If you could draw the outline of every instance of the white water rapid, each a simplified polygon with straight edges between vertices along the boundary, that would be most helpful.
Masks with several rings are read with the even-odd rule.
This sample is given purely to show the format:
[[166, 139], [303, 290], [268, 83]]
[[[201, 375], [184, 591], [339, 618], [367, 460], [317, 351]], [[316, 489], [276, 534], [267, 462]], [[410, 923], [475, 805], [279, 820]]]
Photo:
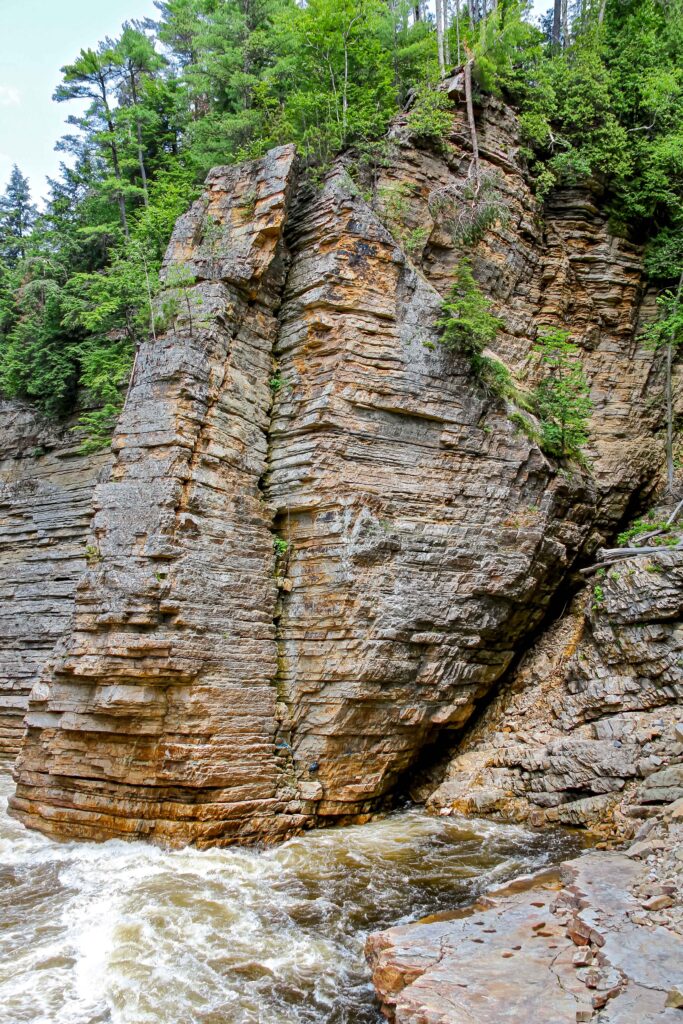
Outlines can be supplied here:
[[538, 835], [524, 828], [474, 820], [434, 818], [417, 809], [395, 813], [365, 825], [313, 832], [275, 848], [166, 851], [143, 843], [57, 844], [18, 825], [4, 811], [12, 780], [4, 773], [0, 780], [0, 1016], [2, 1024], [338, 1024], [372, 1024], [380, 1020], [363, 955], [364, 938], [370, 930], [464, 904], [492, 884], [555, 861], [577, 849], [568, 834]]

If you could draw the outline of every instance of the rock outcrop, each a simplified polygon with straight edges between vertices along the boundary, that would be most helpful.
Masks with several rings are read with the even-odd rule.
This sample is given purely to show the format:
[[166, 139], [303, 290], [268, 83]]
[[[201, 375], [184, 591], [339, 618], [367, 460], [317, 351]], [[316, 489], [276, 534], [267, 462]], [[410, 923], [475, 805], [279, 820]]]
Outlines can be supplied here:
[[27, 403], [4, 401], [0, 403], [0, 683], [0, 757], [13, 756], [18, 752], [24, 730], [23, 721], [30, 691], [58, 640], [68, 632], [77, 582], [87, 566], [86, 540], [92, 513], [92, 496], [97, 477], [110, 464], [110, 453], [83, 455], [69, 422], [59, 427], [40, 415]]
[[593, 409], [589, 455], [602, 500], [607, 527], [625, 513], [629, 502], [648, 492], [662, 459], [662, 448], [653, 435], [660, 420], [661, 366], [640, 339], [640, 324], [655, 315], [654, 297], [644, 286], [641, 247], [611, 233], [599, 196], [584, 187], [564, 187], [555, 191], [541, 208], [532, 191], [522, 158], [519, 126], [512, 110], [495, 97], [481, 97], [477, 115], [485, 198], [481, 206], [495, 208], [498, 219], [477, 237], [460, 242], [463, 225], [462, 210], [476, 206], [466, 184], [472, 158], [460, 76], [446, 84], [456, 104], [451, 148], [429, 153], [412, 145], [404, 117], [391, 130], [395, 148], [378, 172], [376, 206], [442, 296], [449, 293], [457, 263], [466, 254], [504, 324], [495, 341], [495, 352], [505, 361], [522, 387], [535, 384], [539, 364], [529, 357], [540, 325], [555, 324], [567, 328], [580, 347], [582, 362], [590, 384]]
[[683, 1001], [683, 863], [680, 858], [683, 808], [674, 806], [661, 816], [648, 839], [625, 852], [593, 852], [561, 865], [562, 888], [550, 880], [532, 880], [526, 892], [514, 886], [486, 897], [468, 911], [448, 914], [371, 935], [365, 947], [384, 1014], [395, 1024], [496, 1024], [503, 1020], [514, 1024], [537, 1020], [547, 1024], [574, 1024], [592, 1021], [608, 1024], [651, 1024], [678, 1021]]
[[472, 729], [449, 766], [444, 780], [430, 798], [430, 806], [443, 813], [453, 810], [497, 814], [539, 824], [549, 822], [587, 826], [612, 835], [631, 835], [641, 819], [656, 811], [657, 806], [683, 795], [683, 556], [663, 551], [622, 561], [596, 578], [531, 650]]
[[[448, 230], [447, 206], [434, 207], [434, 193], [462, 187], [467, 161], [458, 113], [449, 155], [415, 149], [397, 124], [392, 182], [410, 185], [410, 201], [399, 225], [387, 212], [387, 183], [381, 175], [371, 202], [353, 184], [343, 160], [315, 190], [298, 180], [292, 147], [275, 150], [259, 162], [212, 171], [203, 197], [176, 226], [165, 265], [167, 331], [141, 347], [114, 442], [111, 474], [97, 489], [88, 568], [78, 585], [73, 622], [32, 690], [12, 812], [33, 828], [70, 837], [146, 836], [167, 842], [207, 844], [277, 838], [310, 824], [361, 817], [376, 807], [441, 729], [461, 726], [507, 668], [582, 551], [591, 550], [655, 480], [660, 455], [650, 433], [656, 421], [644, 398], [655, 363], [634, 341], [643, 296], [638, 249], [609, 235], [604, 218], [587, 195], [565, 196], [544, 224], [517, 157], [516, 126], [511, 112], [493, 99], [480, 111], [482, 160], [506, 198], [507, 215], [476, 244], [474, 266], [506, 322], [499, 353], [520, 376], [540, 322], [562, 322], [575, 329], [598, 404], [594, 474], [576, 467], [559, 469], [476, 382], [465, 360], [439, 348], [435, 320], [462, 247]], [[429, 217], [422, 254], [405, 240], [416, 219]]]

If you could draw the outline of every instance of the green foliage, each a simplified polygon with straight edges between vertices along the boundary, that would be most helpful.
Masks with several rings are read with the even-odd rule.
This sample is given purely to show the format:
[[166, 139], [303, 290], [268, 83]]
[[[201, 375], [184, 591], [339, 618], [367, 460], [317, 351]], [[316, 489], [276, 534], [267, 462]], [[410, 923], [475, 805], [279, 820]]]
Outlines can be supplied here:
[[450, 235], [455, 245], [467, 248], [475, 245], [491, 227], [497, 224], [505, 225], [509, 220], [509, 207], [503, 192], [501, 176], [494, 172], [482, 172], [478, 177], [470, 176], [461, 183], [454, 183], [433, 192], [430, 197], [429, 204], [432, 215]]
[[683, 305], [678, 298], [677, 291], [665, 289], [658, 297], [659, 318], [646, 326], [641, 337], [647, 345], [655, 350], [671, 345], [674, 349], [678, 347], [683, 339]]
[[442, 149], [445, 145], [452, 130], [453, 118], [452, 104], [446, 92], [436, 90], [434, 82], [424, 82], [418, 88], [416, 97], [407, 119], [407, 126], [412, 136], [417, 142], [430, 144], [438, 149]]
[[15, 164], [12, 169], [8, 185], [4, 193], [0, 198], [0, 257], [7, 267], [14, 267], [25, 254], [27, 240], [37, 215], [35, 207], [31, 200], [28, 180]]
[[544, 374], [534, 393], [541, 424], [541, 445], [546, 452], [557, 457], [576, 456], [588, 442], [588, 427], [591, 410], [588, 385], [575, 346], [569, 339], [568, 331], [556, 328], [549, 328], [539, 334], [535, 350], [539, 355]]
[[285, 556], [289, 549], [289, 542], [280, 537], [276, 536], [274, 539], [274, 549], [276, 557], [281, 558]]
[[[410, 100], [407, 125], [415, 143], [448, 152], [453, 119], [448, 94], [440, 89], [433, 16], [415, 20], [413, 3], [393, 0], [156, 0], [159, 22], [125, 23], [117, 37], [80, 51], [63, 69], [55, 100], [73, 105], [69, 132], [58, 145], [67, 158], [42, 213], [36, 214], [25, 177], [15, 168], [0, 203], [0, 387], [5, 394], [27, 396], [54, 416], [77, 413], [85, 444], [104, 445], [119, 412], [137, 345], [165, 329], [194, 332], [205, 321], [190, 280], [158, 282], [161, 263], [175, 221], [196, 196], [207, 168], [260, 155], [275, 144], [296, 142], [310, 178], [319, 179], [339, 151], [351, 146], [359, 182], [367, 186], [387, 159], [386, 127]], [[541, 198], [556, 186], [590, 179], [604, 190], [614, 226], [648, 243], [647, 270], [662, 289], [660, 321], [646, 334], [651, 345], [677, 347], [682, 332], [671, 289], [683, 266], [683, 71], [683, 0], [608, 0], [601, 25], [595, 5], [583, 4], [560, 47], [551, 46], [518, 0], [504, 0], [472, 26], [464, 15], [447, 33], [453, 58], [472, 54], [475, 92], [492, 92], [519, 106], [525, 151]], [[514, 390], [502, 363], [483, 353], [500, 327], [463, 261], [442, 318], [443, 344], [467, 353], [480, 380], [491, 392], [509, 394]], [[429, 199], [431, 212], [459, 247], [471, 246], [510, 215], [502, 177], [483, 170]], [[420, 260], [428, 232], [408, 187], [377, 197], [382, 218], [412, 259]], [[581, 448], [581, 411], [563, 442], [558, 398], [547, 385], [544, 443], [555, 451]], [[218, 272], [222, 244], [220, 226], [207, 217], [199, 245], [210, 277]], [[256, 194], [242, 196], [240, 214], [246, 222], [255, 214]]]
[[645, 534], [660, 533], [661, 535], [650, 540], [653, 546], [661, 545], [666, 546], [673, 540], [673, 544], [677, 542], [677, 538], [671, 536], [672, 532], [680, 529], [674, 525], [669, 525], [666, 519], [657, 519], [654, 514], [650, 513], [645, 517], [633, 521], [629, 528], [618, 535], [617, 543], [622, 546], [630, 546], [631, 542]]
[[512, 377], [502, 362], [495, 357], [484, 354], [484, 350], [492, 344], [504, 322], [491, 313], [491, 304], [482, 292], [474, 278], [469, 259], [464, 259], [458, 264], [450, 296], [442, 305], [443, 316], [436, 322], [441, 331], [440, 340], [443, 345], [466, 356], [469, 360], [474, 374], [487, 391], [494, 395], [503, 396], [512, 390]]
[[469, 259], [462, 259], [456, 269], [454, 282], [449, 299], [442, 304], [443, 317], [436, 324], [441, 330], [440, 342], [450, 349], [463, 353], [474, 361], [481, 357], [483, 350], [493, 342], [499, 329], [503, 326], [502, 321], [491, 313], [489, 300], [485, 297], [474, 278]]

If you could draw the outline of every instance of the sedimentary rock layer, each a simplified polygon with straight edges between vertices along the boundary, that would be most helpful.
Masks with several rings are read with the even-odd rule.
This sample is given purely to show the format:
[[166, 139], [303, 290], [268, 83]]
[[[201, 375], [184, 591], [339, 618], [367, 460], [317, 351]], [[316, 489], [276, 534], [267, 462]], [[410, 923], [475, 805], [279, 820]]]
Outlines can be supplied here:
[[664, 551], [618, 562], [576, 599], [570, 609], [536, 644], [481, 717], [450, 764], [443, 782], [429, 799], [434, 810], [487, 812], [524, 819], [582, 825], [627, 835], [659, 805], [683, 795], [683, 730], [680, 707], [683, 696], [683, 557]]
[[542, 205], [534, 195], [522, 156], [519, 125], [512, 110], [495, 97], [481, 96], [477, 117], [484, 197], [479, 206], [495, 208], [494, 222], [476, 236], [462, 242], [463, 214], [477, 205], [466, 183], [472, 160], [460, 76], [447, 83], [455, 103], [451, 146], [440, 152], [426, 151], [412, 145], [405, 119], [399, 119], [391, 131], [392, 155], [378, 170], [376, 206], [440, 294], [448, 295], [457, 263], [466, 255], [504, 325], [493, 345], [524, 388], [534, 386], [540, 365], [529, 357], [539, 328], [551, 324], [567, 328], [578, 346], [591, 389], [593, 412], [589, 453], [602, 496], [606, 522], [622, 516], [632, 496], [649, 486], [661, 460], [661, 446], [653, 438], [662, 406], [656, 400], [662, 389], [661, 365], [641, 340], [639, 324], [654, 313], [654, 297], [645, 290], [640, 246], [612, 234], [598, 194], [585, 187], [559, 188]]
[[143, 345], [137, 355], [130, 391], [113, 442], [115, 460], [110, 479], [97, 489], [92, 535], [93, 565], [79, 583], [73, 629], [41, 682], [34, 689], [27, 718], [28, 733], [18, 764], [19, 785], [11, 810], [23, 820], [60, 835], [96, 836], [145, 834], [175, 842], [261, 836], [291, 823], [279, 788], [283, 777], [274, 745], [276, 648], [273, 619], [276, 595], [271, 518], [259, 485], [266, 463], [272, 353], [277, 327], [276, 313], [285, 267], [282, 233], [294, 172], [294, 150], [285, 147], [243, 168], [218, 168], [209, 176], [206, 193], [178, 223], [167, 254], [163, 308], [169, 320], [167, 333]]
[[92, 496], [97, 476], [110, 463], [110, 453], [83, 455], [70, 422], [58, 428], [26, 403], [4, 401], [0, 403], [0, 436], [2, 440], [0, 459], [0, 757], [17, 754], [24, 729], [23, 720], [31, 689], [57, 641], [68, 632], [76, 585], [86, 566], [86, 540], [92, 513]]
[[267, 496], [277, 510], [277, 526], [289, 545], [287, 572], [292, 589], [282, 595], [279, 611], [279, 691], [286, 710], [282, 730], [322, 816], [362, 812], [387, 791], [436, 729], [465, 722], [475, 702], [508, 666], [520, 636], [539, 622], [555, 584], [590, 529], [594, 498], [585, 478], [558, 475], [534, 443], [518, 432], [473, 382], [466, 361], [433, 347], [440, 297], [414, 269], [363, 198], [351, 195], [340, 173], [293, 217], [288, 236], [292, 262], [283, 303], [277, 353], [281, 381], [273, 416]]
[[[139, 350], [124, 411], [114, 436], [112, 476], [97, 490], [88, 569], [79, 584], [73, 625], [32, 693], [12, 813], [52, 834], [74, 836], [146, 835], [169, 842], [231, 842], [278, 836], [333, 817], [359, 817], [376, 806], [441, 728], [460, 726], [509, 665], [524, 636], [541, 621], [553, 594], [578, 554], [613, 526], [634, 493], [650, 486], [657, 466], [644, 409], [644, 388], [654, 357], [639, 353], [625, 397], [612, 386], [615, 361], [632, 348], [641, 292], [638, 252], [609, 237], [604, 221], [583, 197], [559, 242], [546, 230], [517, 158], [514, 118], [493, 100], [481, 112], [483, 164], [499, 170], [510, 213], [476, 245], [475, 267], [506, 323], [500, 353], [519, 371], [541, 321], [575, 322], [594, 389], [605, 391], [605, 424], [596, 449], [598, 487], [587, 470], [556, 467], [476, 382], [465, 359], [439, 348], [436, 323], [461, 247], [429, 200], [439, 183], [460, 187], [467, 158], [456, 114], [450, 157], [416, 149], [395, 131], [395, 181], [410, 179], [414, 200], [399, 227], [387, 212], [386, 183], [380, 180], [370, 201], [361, 195], [341, 161], [320, 189], [296, 183], [292, 148], [275, 150], [260, 162], [212, 171], [204, 197], [180, 220], [168, 250], [161, 307], [168, 329]], [[431, 217], [423, 254], [406, 237], [410, 216]], [[630, 460], [610, 458], [625, 438]], [[608, 275], [609, 246], [617, 254]]]

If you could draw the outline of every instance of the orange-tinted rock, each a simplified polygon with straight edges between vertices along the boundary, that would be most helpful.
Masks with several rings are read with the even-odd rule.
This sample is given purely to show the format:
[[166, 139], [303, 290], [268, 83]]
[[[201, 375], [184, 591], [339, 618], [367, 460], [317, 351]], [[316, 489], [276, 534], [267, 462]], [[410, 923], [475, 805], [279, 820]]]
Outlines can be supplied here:
[[[96, 491], [91, 566], [79, 583], [73, 623], [32, 692], [12, 811], [28, 824], [55, 835], [100, 838], [118, 835], [203, 844], [277, 838], [308, 825], [368, 814], [442, 728], [461, 726], [508, 666], [525, 635], [538, 624], [577, 553], [615, 523], [634, 491], [649, 487], [658, 465], [643, 407], [643, 383], [654, 357], [640, 354], [625, 396], [611, 382], [617, 361], [632, 350], [641, 289], [638, 251], [610, 238], [603, 217], [579, 198], [581, 229], [551, 211], [546, 227], [517, 162], [514, 118], [493, 100], [482, 113], [482, 159], [502, 169], [512, 216], [478, 243], [474, 267], [506, 321], [500, 352], [518, 371], [543, 320], [575, 323], [582, 338], [592, 316], [601, 323], [584, 355], [595, 388], [604, 387], [596, 485], [586, 470], [559, 471], [474, 381], [467, 361], [438, 347], [437, 318], [459, 252], [434, 223], [421, 273], [339, 165], [319, 191], [296, 183], [293, 150], [287, 146], [252, 164], [212, 171], [203, 197], [177, 225], [166, 261], [168, 330], [139, 349], [127, 402], [114, 437], [112, 475]], [[456, 149], [449, 160], [396, 142], [395, 179], [413, 178], [423, 192], [421, 217], [434, 186], [461, 178], [467, 155]], [[613, 452], [627, 442], [633, 454], [627, 463]]]

